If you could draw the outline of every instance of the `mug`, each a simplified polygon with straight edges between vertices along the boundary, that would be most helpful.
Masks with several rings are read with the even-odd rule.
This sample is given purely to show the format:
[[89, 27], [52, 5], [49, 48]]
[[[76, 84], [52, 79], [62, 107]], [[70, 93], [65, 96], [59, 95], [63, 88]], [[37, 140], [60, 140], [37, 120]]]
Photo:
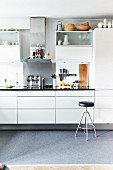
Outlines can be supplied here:
[[61, 45], [62, 43], [62, 41], [60, 40], [58, 40], [58, 45]]

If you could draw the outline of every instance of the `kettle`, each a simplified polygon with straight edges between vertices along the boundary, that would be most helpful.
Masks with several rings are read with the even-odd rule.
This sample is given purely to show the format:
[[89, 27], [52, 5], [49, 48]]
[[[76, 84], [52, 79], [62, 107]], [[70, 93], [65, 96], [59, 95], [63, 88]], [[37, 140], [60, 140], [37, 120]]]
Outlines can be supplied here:
[[62, 25], [61, 21], [58, 21], [57, 26], [56, 32], [57, 31], [62, 31]]

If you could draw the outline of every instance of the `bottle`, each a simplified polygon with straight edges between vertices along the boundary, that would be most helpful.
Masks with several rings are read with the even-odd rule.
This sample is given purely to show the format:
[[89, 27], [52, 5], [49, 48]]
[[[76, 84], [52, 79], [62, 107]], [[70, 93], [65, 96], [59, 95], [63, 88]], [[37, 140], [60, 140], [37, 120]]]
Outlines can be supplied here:
[[7, 79], [4, 79], [4, 85], [7, 89], [8, 87]]
[[15, 87], [18, 87], [18, 73], [16, 73], [16, 78]]
[[50, 59], [50, 53], [47, 54], [47, 59]]
[[111, 22], [109, 20], [108, 24], [108, 28], [111, 28]]
[[104, 19], [103, 24], [103, 28], [107, 28], [107, 19]]

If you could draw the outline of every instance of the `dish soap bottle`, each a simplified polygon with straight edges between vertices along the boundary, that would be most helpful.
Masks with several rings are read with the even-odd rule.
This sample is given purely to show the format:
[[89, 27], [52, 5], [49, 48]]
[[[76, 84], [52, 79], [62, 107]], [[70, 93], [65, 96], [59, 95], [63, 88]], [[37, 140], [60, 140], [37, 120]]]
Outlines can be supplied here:
[[16, 73], [16, 78], [15, 87], [18, 87], [18, 73]]

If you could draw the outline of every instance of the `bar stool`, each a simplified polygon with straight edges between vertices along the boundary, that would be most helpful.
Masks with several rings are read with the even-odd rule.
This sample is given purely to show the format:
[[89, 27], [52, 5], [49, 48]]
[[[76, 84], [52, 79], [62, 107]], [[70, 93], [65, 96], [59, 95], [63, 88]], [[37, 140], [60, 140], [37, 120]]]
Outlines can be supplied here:
[[[78, 129], [84, 129], [84, 131], [86, 134], [86, 140], [88, 140], [88, 131], [89, 129], [93, 129], [95, 134], [95, 138], [96, 136], [96, 132], [95, 127], [92, 120], [91, 116], [87, 109], [87, 107], [93, 107], [94, 105], [94, 103], [89, 101], [81, 101], [81, 103], [80, 101], [78, 105], [82, 107], [85, 107], [86, 109], [82, 116], [82, 117], [79, 124], [78, 125], [75, 135], [76, 137], [77, 135]], [[83, 118], [85, 118], [85, 124], [84, 128], [81, 126]], [[91, 122], [92, 123], [88, 123], [88, 115], [89, 117], [89, 118]], [[91, 128], [87, 127], [89, 126], [93, 127]]]

